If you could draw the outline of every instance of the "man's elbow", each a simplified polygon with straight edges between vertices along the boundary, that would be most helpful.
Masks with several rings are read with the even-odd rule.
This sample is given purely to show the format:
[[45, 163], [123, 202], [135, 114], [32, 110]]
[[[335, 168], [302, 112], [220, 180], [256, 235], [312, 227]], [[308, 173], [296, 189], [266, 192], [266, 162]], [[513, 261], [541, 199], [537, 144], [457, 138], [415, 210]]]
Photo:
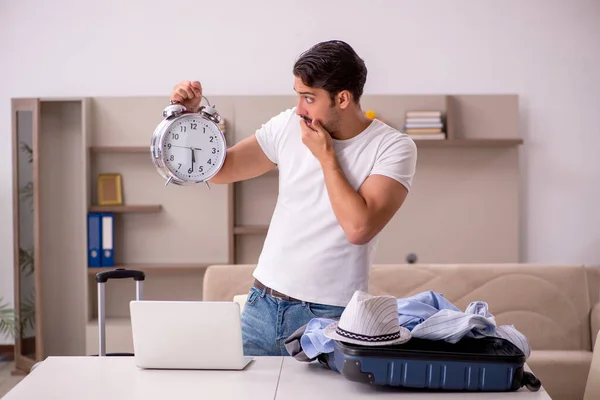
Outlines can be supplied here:
[[355, 245], [364, 245], [368, 243], [372, 240], [375, 234], [371, 228], [367, 226], [365, 226], [354, 228], [346, 231], [346, 236], [349, 242]]

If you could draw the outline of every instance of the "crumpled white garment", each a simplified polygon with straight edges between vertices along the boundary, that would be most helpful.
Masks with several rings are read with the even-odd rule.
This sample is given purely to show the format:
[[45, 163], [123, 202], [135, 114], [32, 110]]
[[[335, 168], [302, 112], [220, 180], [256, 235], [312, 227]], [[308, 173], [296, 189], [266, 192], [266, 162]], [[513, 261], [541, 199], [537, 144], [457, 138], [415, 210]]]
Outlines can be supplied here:
[[490, 336], [503, 338], [510, 341], [522, 351], [527, 359], [531, 352], [529, 344], [525, 336], [512, 325], [508, 325], [496, 326], [495, 318], [488, 310], [488, 305], [486, 302], [478, 301], [470, 303], [465, 312], [458, 311], [451, 309], [443, 309], [416, 325], [411, 332], [412, 337], [431, 340], [443, 340], [452, 343], [456, 343], [464, 337], [469, 337], [478, 338]]

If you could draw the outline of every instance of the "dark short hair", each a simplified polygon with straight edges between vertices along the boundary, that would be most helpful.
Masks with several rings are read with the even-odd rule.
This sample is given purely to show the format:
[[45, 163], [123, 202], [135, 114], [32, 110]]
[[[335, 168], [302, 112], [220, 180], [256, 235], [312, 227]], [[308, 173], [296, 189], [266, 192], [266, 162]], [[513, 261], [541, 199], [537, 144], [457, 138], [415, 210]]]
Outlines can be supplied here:
[[328, 92], [332, 101], [339, 92], [346, 90], [351, 92], [357, 104], [362, 95], [367, 75], [367, 69], [365, 64], [349, 44], [339, 40], [332, 40], [319, 43], [302, 53], [295, 63], [293, 69], [293, 74], [301, 79], [304, 84], [310, 87], [323, 89]]

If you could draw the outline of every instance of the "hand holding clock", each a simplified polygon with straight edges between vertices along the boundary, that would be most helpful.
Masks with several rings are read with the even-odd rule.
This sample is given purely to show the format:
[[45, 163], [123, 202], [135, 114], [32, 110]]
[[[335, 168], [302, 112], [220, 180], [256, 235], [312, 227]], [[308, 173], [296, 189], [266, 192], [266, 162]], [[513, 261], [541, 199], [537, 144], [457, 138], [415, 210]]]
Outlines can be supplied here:
[[[227, 147], [225, 137], [219, 125], [221, 118], [215, 107], [203, 96], [201, 83], [197, 81], [181, 81], [173, 87], [170, 97], [171, 103], [163, 111], [163, 119], [153, 132], [151, 149], [153, 162], [161, 176], [167, 179], [166, 184], [172, 182], [179, 185], [186, 185], [207, 182], [217, 174], [224, 164]], [[208, 104], [203, 112], [199, 112], [200, 104], [204, 98]], [[186, 150], [177, 150], [172, 147], [182, 148]], [[198, 149], [203, 154], [195, 154]], [[174, 106], [175, 102], [183, 107]]]
[[180, 82], [176, 85], [175, 85], [171, 94], [170, 100], [179, 102], [189, 111], [196, 113], [202, 100], [202, 87], [200, 81], [192, 81], [186, 80]]

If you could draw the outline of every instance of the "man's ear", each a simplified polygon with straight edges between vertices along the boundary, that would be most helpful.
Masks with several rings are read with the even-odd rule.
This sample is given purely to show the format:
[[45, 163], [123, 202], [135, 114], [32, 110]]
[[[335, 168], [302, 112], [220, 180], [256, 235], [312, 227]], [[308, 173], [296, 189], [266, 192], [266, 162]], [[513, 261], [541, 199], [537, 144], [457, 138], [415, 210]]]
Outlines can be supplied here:
[[341, 109], [344, 109], [348, 107], [352, 101], [352, 95], [348, 90], [344, 90], [340, 92], [339, 92], [337, 96], [337, 100], [338, 104]]

